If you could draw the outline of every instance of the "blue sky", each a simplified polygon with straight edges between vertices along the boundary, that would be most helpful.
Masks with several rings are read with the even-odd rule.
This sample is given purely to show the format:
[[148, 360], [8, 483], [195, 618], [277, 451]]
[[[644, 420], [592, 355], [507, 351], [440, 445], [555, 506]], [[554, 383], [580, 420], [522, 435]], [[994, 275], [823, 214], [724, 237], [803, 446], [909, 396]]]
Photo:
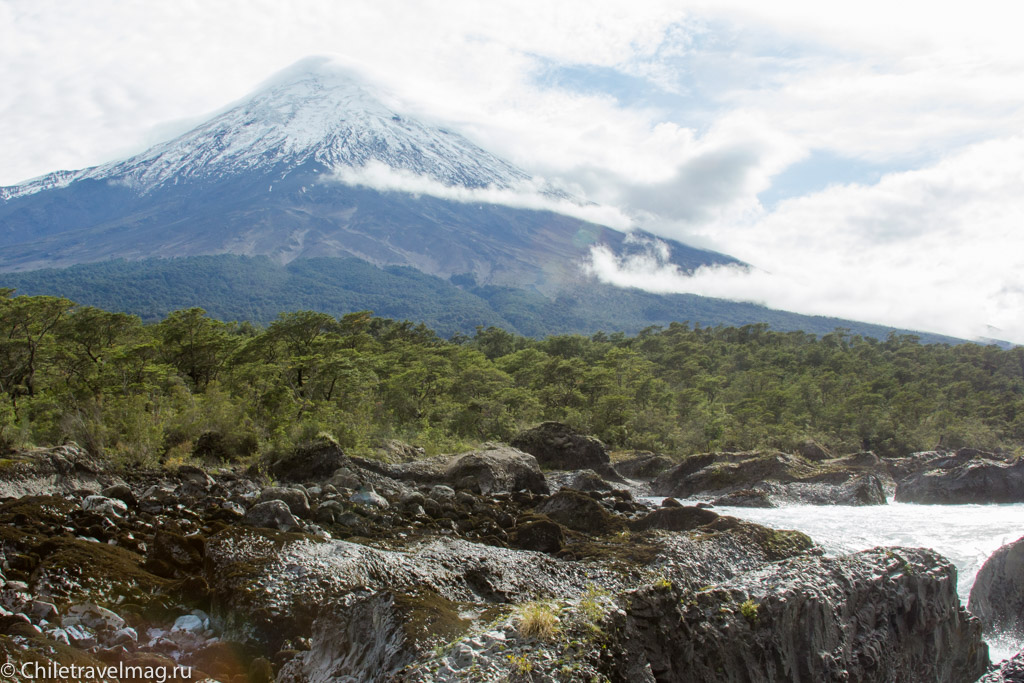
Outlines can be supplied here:
[[533, 173], [626, 216], [632, 226], [731, 254], [755, 266], [749, 273], [718, 269], [688, 276], [659, 261], [658, 252], [623, 263], [596, 252], [589, 269], [604, 280], [662, 291], [685, 291], [970, 337], [993, 336], [1024, 342], [1024, 137], [1024, 53], [1013, 6], [984, 0], [953, 8], [922, 2], [821, 3], [726, 0], [707, 2], [534, 1], [492, 2], [445, 1], [219, 0], [207, 2], [0, 0], [0, 184], [10, 184], [57, 169], [85, 167], [138, 152], [244, 95], [273, 73], [310, 54], [330, 54], [378, 85], [395, 108], [451, 127]]

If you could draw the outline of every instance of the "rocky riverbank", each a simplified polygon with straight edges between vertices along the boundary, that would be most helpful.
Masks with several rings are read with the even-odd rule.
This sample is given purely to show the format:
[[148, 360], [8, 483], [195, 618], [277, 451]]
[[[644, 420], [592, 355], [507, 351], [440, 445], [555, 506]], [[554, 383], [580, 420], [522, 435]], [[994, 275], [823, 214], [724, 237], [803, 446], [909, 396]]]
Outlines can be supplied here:
[[[958, 604], [953, 566], [933, 552], [916, 549], [879, 549], [838, 558], [826, 557], [803, 533], [773, 530], [668, 499], [656, 508], [633, 494], [647, 487], [641, 476], [679, 483], [705, 467], [750, 461], [711, 461], [687, 474], [634, 461], [611, 464], [586, 440], [565, 440], [550, 449], [545, 461], [555, 467], [577, 447], [590, 449], [571, 469], [545, 473], [531, 454], [499, 444], [456, 456], [391, 462], [351, 458], [326, 439], [246, 470], [193, 467], [112, 473], [76, 446], [13, 454], [2, 461], [0, 647], [9, 662], [193, 667], [187, 679], [225, 681], [675, 681], [888, 680], [973, 681], [986, 672], [988, 658], [979, 623]], [[841, 488], [878, 471], [861, 455], [847, 462], [851, 477], [813, 480], [821, 471], [788, 482]], [[804, 466], [771, 454], [759, 459], [784, 469]], [[548, 428], [539, 441], [544, 448], [562, 437]], [[821, 467], [841, 470], [833, 457]], [[752, 486], [744, 474], [735, 486]]]

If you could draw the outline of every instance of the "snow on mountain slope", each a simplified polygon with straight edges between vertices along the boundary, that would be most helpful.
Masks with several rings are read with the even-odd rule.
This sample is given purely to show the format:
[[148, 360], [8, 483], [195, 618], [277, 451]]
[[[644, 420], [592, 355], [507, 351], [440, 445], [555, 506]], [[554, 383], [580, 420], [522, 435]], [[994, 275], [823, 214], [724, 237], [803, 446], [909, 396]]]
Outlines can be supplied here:
[[383, 105], [356, 77], [325, 57], [309, 57], [275, 75], [248, 97], [189, 132], [124, 161], [114, 162], [78, 171], [58, 171], [13, 187], [0, 188], [0, 199], [7, 200], [69, 185], [77, 180], [104, 180], [125, 185], [141, 196], [168, 184], [211, 181], [258, 169], [291, 168], [313, 161], [332, 171], [377, 163], [449, 186], [508, 189], [531, 181], [530, 175], [482, 149], [460, 135], [407, 118]]

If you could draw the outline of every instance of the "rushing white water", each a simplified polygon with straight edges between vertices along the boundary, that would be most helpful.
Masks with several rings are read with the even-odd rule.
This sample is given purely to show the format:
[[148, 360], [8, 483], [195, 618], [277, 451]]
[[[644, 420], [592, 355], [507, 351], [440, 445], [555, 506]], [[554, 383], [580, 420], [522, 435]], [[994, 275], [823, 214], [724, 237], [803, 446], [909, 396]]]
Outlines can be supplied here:
[[[887, 505], [858, 507], [794, 505], [769, 509], [728, 507], [716, 507], [714, 511], [781, 529], [796, 529], [807, 534], [828, 552], [838, 554], [881, 546], [927, 547], [939, 552], [954, 563], [958, 571], [958, 592], [962, 603], [966, 605], [976, 574], [986, 559], [1001, 546], [1024, 536], [1024, 504], [1000, 505], [920, 505], [891, 502]], [[998, 661], [1016, 653], [1024, 644], [1020, 639], [1005, 635], [985, 639], [989, 643], [992, 660]]]

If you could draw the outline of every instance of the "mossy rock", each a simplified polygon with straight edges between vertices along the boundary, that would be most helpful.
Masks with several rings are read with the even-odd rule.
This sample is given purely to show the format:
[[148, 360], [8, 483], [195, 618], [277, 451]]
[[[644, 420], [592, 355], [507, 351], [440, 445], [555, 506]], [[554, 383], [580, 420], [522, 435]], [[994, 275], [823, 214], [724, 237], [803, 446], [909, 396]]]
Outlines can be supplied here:
[[408, 642], [416, 644], [450, 642], [463, 635], [472, 623], [472, 620], [460, 616], [465, 606], [451, 601], [428, 589], [423, 589], [413, 594], [403, 595], [394, 595], [395, 606], [404, 616], [403, 629]]
[[[14, 636], [0, 635], [0, 660], [14, 665], [18, 671], [24, 664], [37, 665], [45, 667], [49, 664], [64, 666], [91, 667], [103, 667], [105, 663], [82, 651], [40, 635], [30, 636]], [[18, 677], [0, 677], [0, 681], [18, 680]], [[85, 683], [93, 679], [78, 679]]]
[[630, 528], [639, 531], [654, 529], [659, 529], [671, 531], [688, 531], [710, 523], [719, 518], [718, 514], [710, 510], [691, 506], [671, 506], [658, 508], [640, 519], [630, 523]]
[[799, 531], [774, 529], [728, 516], [719, 516], [719, 518], [701, 528], [706, 530], [732, 533], [745, 539], [762, 549], [768, 561], [777, 561], [803, 554], [815, 548], [816, 544], [810, 537]]
[[564, 489], [548, 498], [535, 508], [536, 513], [545, 515], [554, 521], [572, 530], [595, 535], [602, 535], [623, 531], [626, 527], [625, 521], [610, 512], [600, 503], [589, 496], [571, 489]]
[[152, 603], [163, 605], [168, 602], [167, 590], [173, 583], [143, 569], [144, 558], [121, 547], [74, 538], [61, 537], [49, 539], [37, 546], [36, 551], [42, 560], [33, 574], [34, 582], [45, 585], [55, 598], [67, 600], [87, 599], [96, 603], [112, 605], [124, 601], [145, 605]]

